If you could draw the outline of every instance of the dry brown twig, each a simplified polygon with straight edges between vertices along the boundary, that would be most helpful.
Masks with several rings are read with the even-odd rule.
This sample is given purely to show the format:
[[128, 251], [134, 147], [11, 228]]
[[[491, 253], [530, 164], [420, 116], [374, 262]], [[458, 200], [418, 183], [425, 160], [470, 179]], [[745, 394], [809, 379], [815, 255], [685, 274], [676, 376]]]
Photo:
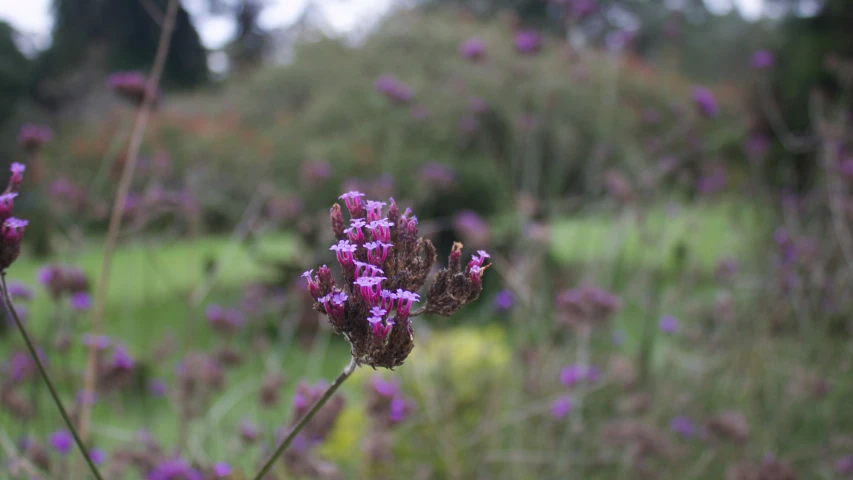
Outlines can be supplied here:
[[[151, 74], [147, 81], [145, 96], [138, 109], [128, 149], [127, 161], [122, 172], [115, 200], [112, 208], [104, 250], [104, 255], [98, 287], [96, 291], [92, 320], [92, 331], [96, 336], [101, 331], [109, 282], [111, 262], [121, 224], [123, 207], [128, 196], [140, 148], [155, 99], [169, 49], [179, 6], [179, 0], [170, 0], [166, 12]], [[96, 349], [93, 344], [88, 351], [84, 381], [84, 392], [94, 392], [96, 388]], [[80, 416], [79, 433], [85, 442], [91, 417], [91, 405], [83, 404]]]

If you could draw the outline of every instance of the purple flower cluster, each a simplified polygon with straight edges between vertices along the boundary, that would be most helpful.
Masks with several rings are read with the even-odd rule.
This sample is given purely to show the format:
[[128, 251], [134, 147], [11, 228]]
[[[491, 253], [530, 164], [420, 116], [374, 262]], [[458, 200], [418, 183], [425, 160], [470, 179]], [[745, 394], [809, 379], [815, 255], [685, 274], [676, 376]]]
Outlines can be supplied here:
[[480, 38], [473, 37], [464, 41], [459, 47], [459, 53], [464, 59], [476, 62], [484, 59], [486, 55], [486, 43]]
[[48, 292], [54, 300], [58, 300], [62, 298], [66, 295], [72, 297], [72, 302], [76, 307], [84, 307], [91, 300], [77, 294], [87, 294], [89, 287], [89, 282], [85, 273], [77, 267], [61, 265], [45, 265], [38, 270], [37, 275], [37, 280]]
[[23, 179], [24, 165], [17, 163], [13, 163], [10, 168], [12, 174], [9, 181], [6, 191], [0, 197], [0, 232], [0, 271], [5, 271], [17, 258], [20, 252], [20, 244], [28, 222], [11, 216], [12, 212], [14, 199], [17, 195], [18, 189]]
[[[353, 347], [353, 356], [361, 362], [376, 366], [394, 367], [401, 364], [413, 347], [413, 331], [410, 317], [413, 304], [419, 302], [421, 298], [418, 292], [425, 282], [435, 258], [435, 252], [431, 242], [419, 238], [417, 229], [418, 221], [409, 208], [402, 215], [393, 199], [389, 203], [363, 199], [364, 193], [351, 191], [340, 196], [350, 214], [349, 227], [345, 225], [340, 205], [336, 204], [331, 209], [330, 220], [337, 242], [329, 248], [335, 252], [345, 284], [338, 288], [327, 265], [304, 272], [302, 276], [306, 280], [309, 293], [316, 302], [314, 308], [327, 316], [336, 332], [344, 335]], [[482, 288], [483, 262], [489, 255], [481, 251], [467, 266], [464, 272], [455, 271], [464, 278], [454, 288], [463, 289], [447, 299], [451, 301], [440, 311], [449, 313], [475, 298]], [[451, 255], [451, 263], [461, 270], [459, 245]], [[434, 296], [444, 296], [449, 292], [435, 291]]]
[[539, 33], [533, 30], [523, 30], [516, 33], [515, 40], [515, 46], [518, 52], [522, 54], [532, 54], [538, 52], [541, 46], [542, 41], [541, 36]]
[[391, 75], [386, 74], [380, 76], [374, 83], [376, 90], [385, 95], [390, 100], [395, 103], [405, 104], [410, 102], [414, 97], [414, 90], [396, 77]]
[[396, 424], [402, 422], [405, 418], [411, 407], [411, 403], [406, 399], [402, 393], [399, 382], [395, 379], [387, 380], [380, 376], [375, 376], [370, 383], [370, 388], [379, 398], [371, 398], [368, 402], [368, 411], [373, 415], [385, 415], [391, 424]]
[[430, 162], [423, 165], [419, 171], [419, 177], [430, 187], [438, 189], [446, 189], [453, 185], [456, 179], [456, 172], [452, 167], [434, 162]]
[[[107, 82], [107, 87], [135, 105], [140, 105], [144, 101], [147, 82], [147, 78], [142, 74], [138, 72], [116, 72], [109, 76]], [[155, 92], [155, 101], [159, 96], [159, 92]]]
[[228, 309], [215, 305], [210, 305], [206, 310], [206, 317], [210, 325], [218, 332], [224, 334], [231, 334], [239, 330], [245, 322], [245, 316], [240, 310], [234, 309]]
[[576, 288], [562, 291], [556, 296], [555, 303], [559, 321], [569, 326], [593, 326], [607, 323], [614, 313], [621, 309], [621, 301], [615, 294], [599, 288], [585, 285]]
[[575, 364], [571, 364], [563, 367], [560, 372], [560, 380], [563, 385], [569, 388], [571, 388], [583, 382], [590, 383], [595, 383], [601, 378], [601, 372], [597, 367], [591, 366], [586, 366]]
[[766, 69], [772, 67], [774, 63], [775, 59], [772, 53], [768, 50], [758, 50], [752, 55], [751, 59], [751, 63], [754, 68], [759, 69]]
[[694, 102], [700, 113], [704, 116], [709, 118], [716, 117], [719, 112], [717, 101], [713, 93], [708, 89], [704, 87], [695, 87], [693, 90], [692, 97]]
[[25, 124], [20, 128], [17, 138], [18, 145], [27, 152], [32, 153], [38, 151], [43, 145], [51, 140], [53, 136], [52, 130], [47, 126], [32, 124]]
[[156, 465], [146, 476], [146, 480], [203, 480], [203, 474], [199, 470], [195, 469], [186, 461], [178, 458], [163, 461]]

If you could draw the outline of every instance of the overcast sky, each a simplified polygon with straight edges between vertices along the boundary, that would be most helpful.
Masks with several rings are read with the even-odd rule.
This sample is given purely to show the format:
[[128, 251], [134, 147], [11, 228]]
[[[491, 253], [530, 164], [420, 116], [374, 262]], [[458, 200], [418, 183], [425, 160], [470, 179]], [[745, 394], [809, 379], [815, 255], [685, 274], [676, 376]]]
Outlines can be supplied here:
[[[8, 22], [30, 39], [33, 44], [28, 48], [43, 48], [49, 44], [49, 34], [53, 21], [50, 8], [51, 0], [0, 0], [0, 19]], [[331, 26], [341, 33], [349, 32], [386, 11], [393, 0], [323, 0], [314, 2], [320, 7]], [[213, 49], [223, 46], [233, 35], [236, 28], [230, 19], [222, 17], [213, 17], [203, 14], [205, 0], [184, 0], [183, 5], [193, 16], [193, 20], [201, 36], [203, 43], [209, 48]], [[308, 0], [277, 0], [269, 2], [260, 19], [261, 27], [272, 28], [288, 25], [299, 15]], [[747, 18], [753, 19], [761, 16], [763, 0], [705, 0], [711, 10], [716, 13], [725, 13], [736, 7]], [[677, 4], [680, 0], [666, 0], [672, 4]]]

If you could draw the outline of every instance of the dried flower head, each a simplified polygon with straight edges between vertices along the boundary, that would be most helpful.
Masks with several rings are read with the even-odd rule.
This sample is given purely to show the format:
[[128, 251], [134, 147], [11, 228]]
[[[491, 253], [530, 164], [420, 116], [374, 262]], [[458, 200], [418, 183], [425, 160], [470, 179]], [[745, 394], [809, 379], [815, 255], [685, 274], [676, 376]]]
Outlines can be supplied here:
[[53, 136], [52, 130], [48, 127], [43, 125], [29, 124], [24, 124], [19, 131], [17, 139], [19, 146], [28, 153], [33, 153], [38, 151], [43, 145], [51, 140]]
[[576, 288], [563, 291], [556, 297], [555, 304], [558, 315], [558, 321], [568, 326], [574, 327], [585, 326], [598, 326], [606, 324], [616, 312], [621, 309], [621, 301], [615, 294], [599, 288], [584, 285]]
[[[437, 256], [432, 243], [418, 236], [417, 219], [408, 209], [402, 215], [392, 198], [386, 216], [382, 216], [385, 202], [363, 201], [361, 192], [351, 191], [341, 196], [350, 214], [350, 227], [346, 229], [340, 205], [335, 203], [330, 212], [331, 228], [338, 242], [329, 249], [335, 251], [344, 285], [338, 286], [328, 266], [321, 266], [315, 275], [313, 269], [304, 273], [310, 295], [315, 300], [314, 309], [327, 315], [335, 332], [343, 335], [351, 345], [352, 356], [358, 363], [378, 367], [392, 368], [402, 364], [413, 348], [412, 305], [421, 301], [419, 292], [425, 283]], [[446, 317], [478, 297], [482, 289], [482, 276], [488, 266], [483, 264], [488, 254], [480, 250], [463, 270], [461, 263], [461, 244], [456, 243], [451, 254], [447, 268], [439, 272], [426, 297], [426, 306], [417, 313], [435, 313]]]
[[[140, 105], [144, 101], [147, 82], [147, 78], [142, 74], [138, 72], [117, 72], [110, 75], [107, 81], [107, 86], [119, 95], [135, 105]], [[155, 104], [160, 95], [159, 92], [154, 92], [155, 100]]]

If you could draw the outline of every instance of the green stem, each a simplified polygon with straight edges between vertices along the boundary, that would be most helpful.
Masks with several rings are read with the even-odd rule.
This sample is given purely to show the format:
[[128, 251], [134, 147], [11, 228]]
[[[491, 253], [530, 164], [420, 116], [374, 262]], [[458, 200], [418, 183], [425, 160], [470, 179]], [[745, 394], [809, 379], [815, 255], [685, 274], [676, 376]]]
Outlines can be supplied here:
[[62, 417], [70, 431], [79, 449], [89, 466], [93, 474], [97, 480], [104, 480], [94, 463], [91, 459], [70, 418], [60, 399], [58, 394], [42, 362], [13, 305], [9, 295], [6, 283], [6, 275], [3, 271], [0, 275], [0, 284], [2, 284], [2, 293], [5, 307], [9, 316], [13, 318], [42, 377], [49, 390], [52, 397]]
[[298, 434], [333, 395], [341, 385], [355, 370], [357, 365], [353, 357], [348, 364], [329, 387], [323, 395], [303, 417], [299, 421], [282, 441], [264, 465], [261, 470], [254, 478], [254, 480], [262, 480], [272, 467], [275, 462], [287, 449]]

